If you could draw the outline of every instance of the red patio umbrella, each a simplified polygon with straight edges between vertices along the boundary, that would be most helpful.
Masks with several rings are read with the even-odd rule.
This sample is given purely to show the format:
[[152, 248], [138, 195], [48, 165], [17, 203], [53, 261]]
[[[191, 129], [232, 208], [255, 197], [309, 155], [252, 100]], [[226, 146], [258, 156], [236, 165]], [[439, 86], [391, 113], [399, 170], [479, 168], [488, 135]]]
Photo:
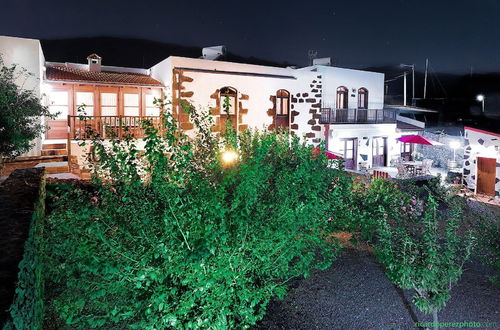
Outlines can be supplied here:
[[406, 143], [417, 144], [428, 145], [437, 146], [441, 146], [445, 144], [429, 139], [424, 137], [420, 135], [411, 135], [409, 136], [404, 136], [397, 139], [400, 141]]
[[339, 159], [343, 157], [335, 153], [329, 151], [325, 151], [325, 155], [327, 156], [327, 159]]
[[[343, 157], [339, 155], [329, 151], [325, 151], [324, 153], [327, 157], [327, 159], [338, 159]], [[320, 149], [316, 147], [317, 148], [313, 148], [312, 151], [313, 155], [318, 156], [320, 155]]]

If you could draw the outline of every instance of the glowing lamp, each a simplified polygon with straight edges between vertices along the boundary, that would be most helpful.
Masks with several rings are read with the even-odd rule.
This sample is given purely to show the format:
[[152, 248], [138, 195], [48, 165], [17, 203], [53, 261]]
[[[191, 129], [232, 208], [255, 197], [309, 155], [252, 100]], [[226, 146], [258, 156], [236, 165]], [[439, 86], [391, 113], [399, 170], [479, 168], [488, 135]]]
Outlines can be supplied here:
[[480, 102], [484, 101], [485, 97], [483, 94], [479, 94], [476, 96], [476, 100], [479, 102]]
[[222, 161], [225, 165], [229, 165], [235, 162], [238, 158], [238, 153], [230, 149], [228, 150], [223, 151], [222, 156]]
[[454, 140], [449, 143], [449, 144], [452, 149], [458, 149], [460, 146], [460, 142], [455, 140]]

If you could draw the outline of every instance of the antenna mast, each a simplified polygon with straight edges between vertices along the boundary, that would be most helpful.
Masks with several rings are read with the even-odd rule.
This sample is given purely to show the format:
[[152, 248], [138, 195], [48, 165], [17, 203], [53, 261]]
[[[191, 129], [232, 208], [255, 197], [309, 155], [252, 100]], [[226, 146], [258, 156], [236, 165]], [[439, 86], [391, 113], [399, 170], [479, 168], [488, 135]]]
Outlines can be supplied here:
[[427, 57], [426, 59], [425, 73], [424, 80], [424, 85], [423, 98], [426, 99], [427, 83], [428, 68], [429, 60]]

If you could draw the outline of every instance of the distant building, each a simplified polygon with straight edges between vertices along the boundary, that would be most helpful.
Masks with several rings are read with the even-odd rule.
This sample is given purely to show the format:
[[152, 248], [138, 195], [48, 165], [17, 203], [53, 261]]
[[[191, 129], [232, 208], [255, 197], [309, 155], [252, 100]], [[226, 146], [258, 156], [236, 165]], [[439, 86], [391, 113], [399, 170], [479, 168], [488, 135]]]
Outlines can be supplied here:
[[[199, 58], [192, 58], [171, 56], [148, 69], [116, 67], [103, 65], [106, 60], [95, 54], [89, 55], [85, 64], [45, 62], [39, 41], [31, 39], [0, 37], [0, 53], [9, 53], [9, 63], [17, 63], [37, 72], [39, 79], [37, 87], [41, 97], [51, 111], [58, 114], [58, 118], [46, 122], [50, 129], [32, 154], [42, 154], [55, 145], [65, 143], [71, 152], [71, 163], [82, 165], [84, 152], [73, 139], [82, 128], [78, 110], [83, 110], [87, 117], [85, 123], [105, 133], [104, 126], [116, 126], [120, 120], [139, 134], [138, 123], [145, 116], [156, 117], [160, 114], [153, 104], [154, 97], [166, 97], [171, 103], [168, 110], [172, 112], [183, 130], [194, 136], [194, 128], [189, 117], [180, 107], [180, 100], [184, 100], [201, 109], [210, 110], [215, 122], [213, 132], [220, 131], [226, 121], [230, 120], [237, 131], [253, 128], [274, 130], [279, 128], [288, 130], [314, 146], [324, 141], [327, 149], [343, 156], [347, 168], [352, 170], [389, 165], [391, 159], [401, 156], [411, 157], [411, 146], [397, 141], [398, 137], [417, 133], [423, 129], [425, 123], [398, 115], [400, 110], [393, 108], [384, 108], [384, 75], [380, 73], [340, 68], [318, 64], [303, 68], [286, 68], [217, 61], [218, 53], [225, 53], [225, 46], [206, 48]], [[227, 96], [231, 105], [227, 113], [222, 105]]]

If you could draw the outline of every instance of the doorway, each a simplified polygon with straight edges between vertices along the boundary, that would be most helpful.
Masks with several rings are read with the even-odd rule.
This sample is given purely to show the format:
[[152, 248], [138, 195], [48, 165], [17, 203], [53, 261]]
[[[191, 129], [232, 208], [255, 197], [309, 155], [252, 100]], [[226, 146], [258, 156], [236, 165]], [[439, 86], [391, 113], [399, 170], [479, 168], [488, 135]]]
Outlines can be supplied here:
[[348, 139], [344, 139], [344, 165], [346, 169], [356, 170], [357, 166], [356, 167], [357, 161], [357, 151], [358, 139], [356, 138], [350, 138]]
[[495, 196], [496, 163], [496, 159], [493, 158], [477, 157], [477, 174], [476, 193], [483, 194], [491, 196]]
[[387, 143], [387, 138], [385, 137], [374, 137], [372, 143], [372, 167], [382, 167], [386, 166]]
[[54, 118], [46, 120], [45, 125], [49, 128], [45, 134], [46, 139], [66, 139], [68, 135], [68, 114], [70, 114], [71, 105], [70, 102], [70, 94], [68, 90], [58, 89], [54, 89], [48, 96], [48, 108], [50, 113], [57, 116]]
[[401, 142], [401, 155], [400, 153], [401, 159], [402, 159], [406, 161], [411, 161], [413, 160], [414, 144]]

